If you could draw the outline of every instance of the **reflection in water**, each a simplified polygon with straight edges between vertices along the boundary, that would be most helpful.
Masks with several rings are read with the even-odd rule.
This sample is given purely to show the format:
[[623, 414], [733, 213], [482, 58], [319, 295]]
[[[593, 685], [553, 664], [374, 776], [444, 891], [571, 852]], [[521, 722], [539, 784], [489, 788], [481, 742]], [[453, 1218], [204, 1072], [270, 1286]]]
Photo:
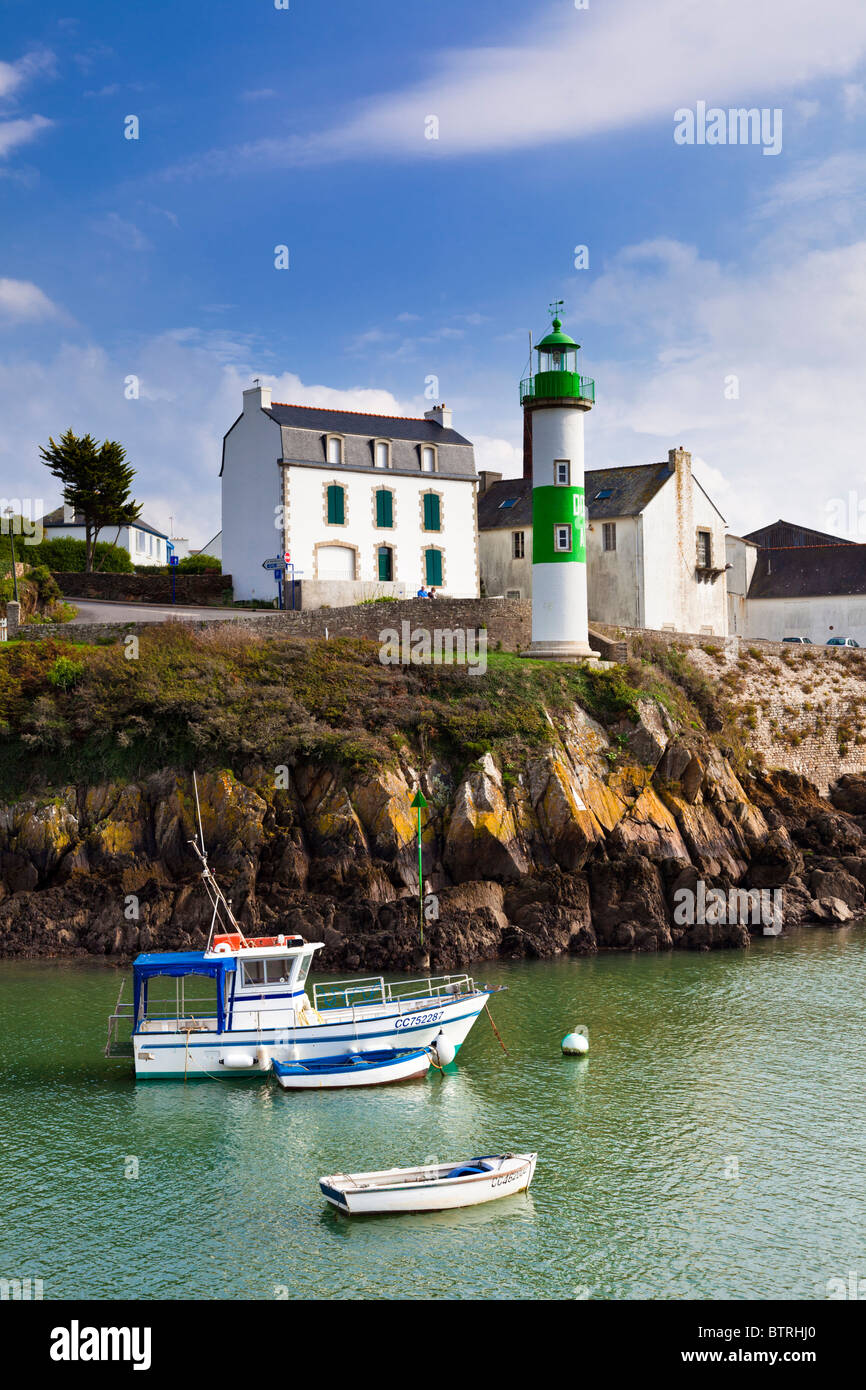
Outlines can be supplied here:
[[[825, 1297], [827, 1280], [866, 1267], [866, 1230], [861, 1195], [866, 1153], [866, 1102], [860, 1082], [866, 1062], [862, 1002], [866, 989], [866, 931], [853, 928], [755, 941], [750, 951], [489, 964], [478, 973], [507, 986], [492, 1008], [510, 1053], [506, 1058], [482, 1017], [461, 1052], [456, 1071], [399, 1086], [360, 1091], [285, 1094], [269, 1079], [135, 1085], [125, 1064], [103, 1059], [105, 1019], [117, 994], [118, 972], [102, 963], [0, 962], [0, 1115], [0, 1178], [6, 1198], [0, 1231], [0, 1265], [44, 1278], [45, 1297], [274, 1298], [276, 1289], [307, 1297]], [[347, 1218], [324, 1203], [316, 1182], [322, 1174], [529, 1149], [540, 1151], [532, 1192], [459, 1213]], [[577, 1022], [589, 1028], [590, 1055], [564, 1058], [559, 1040]]]

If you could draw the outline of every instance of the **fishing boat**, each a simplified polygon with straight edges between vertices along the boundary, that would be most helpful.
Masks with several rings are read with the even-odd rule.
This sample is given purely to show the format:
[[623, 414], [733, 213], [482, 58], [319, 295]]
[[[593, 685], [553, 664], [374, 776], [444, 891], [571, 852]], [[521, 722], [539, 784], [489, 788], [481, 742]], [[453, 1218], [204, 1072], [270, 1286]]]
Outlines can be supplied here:
[[272, 1069], [280, 1085], [286, 1090], [330, 1089], [376, 1085], [410, 1080], [424, 1076], [432, 1063], [428, 1049], [420, 1048], [408, 1051], [392, 1049], [373, 1052], [346, 1054], [336, 1057], [286, 1062], [273, 1060]]
[[290, 932], [254, 937], [245, 936], [207, 862], [199, 817], [199, 834], [190, 842], [202, 865], [202, 879], [214, 912], [205, 950], [140, 954], [133, 962], [133, 1000], [125, 1003], [122, 988], [109, 1022], [106, 1056], [133, 1056], [136, 1079], [213, 1079], [250, 1077], [270, 1071], [272, 1062], [294, 1063], [333, 1058], [353, 1050], [360, 1054], [428, 1049], [441, 1034], [457, 1052], [494, 990], [463, 973], [409, 978], [390, 984], [379, 976], [313, 985], [311, 998], [305, 984], [315, 955], [325, 944]]
[[319, 1178], [320, 1188], [327, 1201], [346, 1214], [395, 1213], [437, 1211], [474, 1206], [528, 1190], [535, 1171], [537, 1153], [479, 1157], [455, 1163], [436, 1164], [412, 1168], [394, 1168], [350, 1175], [340, 1174]]

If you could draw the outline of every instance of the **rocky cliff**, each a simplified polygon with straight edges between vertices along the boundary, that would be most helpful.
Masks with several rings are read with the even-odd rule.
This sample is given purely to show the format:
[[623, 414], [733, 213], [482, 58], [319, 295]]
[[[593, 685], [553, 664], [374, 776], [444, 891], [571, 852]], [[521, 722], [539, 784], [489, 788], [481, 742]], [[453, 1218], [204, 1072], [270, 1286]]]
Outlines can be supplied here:
[[[416, 819], [410, 803], [419, 784], [429, 803], [423, 829], [425, 944], [431, 967], [445, 970], [489, 957], [746, 945], [762, 925], [735, 920], [682, 921], [682, 889], [782, 889], [786, 925], [806, 920], [834, 924], [864, 914], [866, 897], [866, 777], [843, 777], [827, 801], [803, 777], [744, 766], [739, 774], [694, 709], [657, 683], [655, 696], [625, 683], [617, 671], [565, 688], [525, 662], [516, 687], [504, 666], [474, 686], [448, 687], [449, 673], [385, 672], [369, 668], [376, 658], [357, 644], [343, 657], [356, 665], [349, 745], [333, 742], [340, 717], [339, 653], [328, 652], [332, 675], [326, 694], [314, 695], [306, 667], [306, 717], [316, 700], [337, 701], [328, 730], [315, 742], [275, 730], [273, 748], [288, 747], [285, 761], [262, 757], [256, 732], [241, 721], [244, 747], [232, 747], [231, 767], [215, 764], [198, 775], [204, 833], [212, 864], [245, 930], [293, 930], [325, 943], [322, 968], [378, 970], [416, 966], [420, 960]], [[106, 779], [80, 776], [92, 731], [75, 745], [76, 692], [66, 683], [51, 710], [73, 733], [65, 751], [49, 744], [55, 786], [41, 779], [0, 806], [0, 950], [4, 955], [132, 954], [141, 949], [201, 946], [210, 917], [191, 849], [195, 805], [188, 766], [161, 765], [157, 723], [148, 729], [149, 756], [139, 747], [137, 771]], [[0, 686], [6, 713], [7, 766], [21, 775], [21, 739], [49, 718], [20, 699], [20, 689]], [[80, 661], [79, 702], [104, 698], [110, 672], [130, 680], [115, 654], [96, 651]], [[232, 665], [251, 653], [237, 645], [221, 667], [227, 690], [210, 692], [226, 751], [225, 707], [239, 696], [231, 690]], [[388, 716], [388, 753], [357, 752], [361, 731], [369, 735], [389, 698], [401, 706]], [[438, 738], [449, 715], [436, 704], [459, 700], [463, 718], [472, 702], [472, 736]], [[519, 737], [512, 723], [480, 731], [502, 700], [512, 721], [519, 698], [526, 698]], [[131, 719], [148, 721], [140, 703], [110, 736], [129, 748]], [[361, 671], [377, 682], [378, 714], [364, 707]], [[175, 636], [177, 659], [189, 663], [195, 644]], [[214, 764], [215, 747], [205, 745], [188, 761]], [[64, 757], [74, 777], [65, 785], [55, 774]], [[297, 715], [300, 689], [286, 693]]]

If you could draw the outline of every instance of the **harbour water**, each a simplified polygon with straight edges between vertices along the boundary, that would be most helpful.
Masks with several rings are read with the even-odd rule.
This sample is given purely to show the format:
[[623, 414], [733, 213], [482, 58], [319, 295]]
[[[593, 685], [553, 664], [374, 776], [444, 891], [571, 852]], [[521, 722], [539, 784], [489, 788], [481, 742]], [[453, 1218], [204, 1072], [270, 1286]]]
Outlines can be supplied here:
[[[130, 1064], [102, 1057], [106, 1019], [117, 995], [119, 973], [105, 962], [0, 962], [0, 1278], [42, 1279], [44, 1298], [639, 1298], [827, 1298], [829, 1280], [866, 1276], [866, 1026], [866, 927], [808, 930], [755, 942], [749, 953], [630, 955], [482, 966], [475, 977], [509, 987], [491, 1006], [510, 1056], [504, 1057], [484, 1015], [472, 1030], [453, 1075], [361, 1092], [283, 1093], [271, 1080], [134, 1084]], [[538, 1149], [538, 1169], [531, 1193], [462, 1213], [350, 1219], [325, 1206], [316, 1183], [320, 1174], [504, 1151]], [[561, 1035], [579, 1023], [589, 1027], [589, 1057], [563, 1058]]]

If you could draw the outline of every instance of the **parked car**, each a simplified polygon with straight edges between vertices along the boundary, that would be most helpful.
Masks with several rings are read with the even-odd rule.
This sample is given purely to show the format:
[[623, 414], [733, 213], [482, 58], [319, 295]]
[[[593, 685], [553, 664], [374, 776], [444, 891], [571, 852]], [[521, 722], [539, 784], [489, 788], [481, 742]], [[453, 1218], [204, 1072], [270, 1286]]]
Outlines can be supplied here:
[[806, 644], [812, 645], [810, 638], [802, 636], [790, 636], [782, 639], [785, 643]]
[[858, 648], [860, 644], [852, 638], [848, 637], [841, 637], [837, 636], [829, 639], [825, 645], [841, 647]]

